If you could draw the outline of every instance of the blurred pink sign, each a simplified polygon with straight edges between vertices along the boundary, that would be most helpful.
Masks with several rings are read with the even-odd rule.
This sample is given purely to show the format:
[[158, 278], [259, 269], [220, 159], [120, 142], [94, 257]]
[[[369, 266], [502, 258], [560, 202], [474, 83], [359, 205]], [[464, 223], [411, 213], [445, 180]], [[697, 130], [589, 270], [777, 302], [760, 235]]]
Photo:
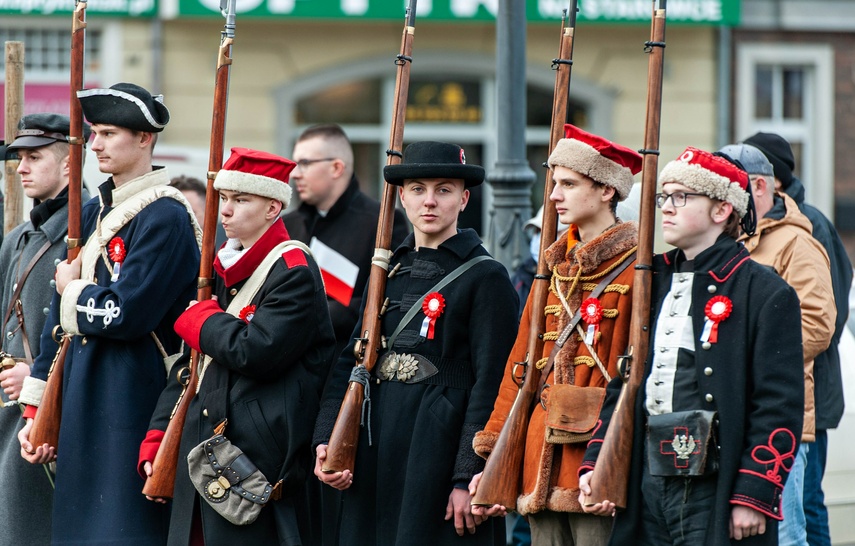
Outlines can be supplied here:
[[[40, 83], [33, 82], [25, 84], [24, 97], [24, 114], [41, 113], [55, 113], [69, 115], [70, 107], [70, 93], [68, 83]], [[0, 110], [0, 133], [5, 128], [5, 108]], [[0, 81], [0, 93], [1, 103], [5, 104], [5, 84]], [[97, 87], [99, 83], [88, 81], [86, 87]], [[11, 140], [12, 135], [4, 135], [6, 141]]]

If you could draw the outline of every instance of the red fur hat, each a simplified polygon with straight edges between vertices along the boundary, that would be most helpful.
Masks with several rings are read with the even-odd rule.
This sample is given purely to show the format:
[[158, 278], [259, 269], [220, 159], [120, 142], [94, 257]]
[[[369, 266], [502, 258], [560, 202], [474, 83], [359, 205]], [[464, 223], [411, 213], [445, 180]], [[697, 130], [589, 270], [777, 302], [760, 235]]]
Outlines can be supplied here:
[[625, 200], [629, 194], [633, 184], [633, 176], [641, 170], [642, 158], [638, 153], [626, 147], [614, 143], [602, 137], [585, 131], [570, 124], [565, 124], [565, 138], [558, 141], [548, 160], [549, 167], [562, 166], [589, 177], [599, 183], [614, 187], [617, 191], [620, 201]]
[[283, 208], [289, 205], [292, 190], [289, 184], [290, 173], [297, 164], [290, 160], [270, 153], [244, 148], [231, 148], [231, 155], [217, 174], [213, 187], [218, 190], [224, 189], [258, 195], [278, 200], [282, 203]]
[[748, 210], [749, 196], [747, 188], [749, 179], [747, 173], [729, 161], [724, 158], [696, 148], [688, 147], [676, 160], [669, 162], [661, 172], [659, 176], [658, 186], [660, 191], [664, 184], [670, 182], [676, 182], [705, 194], [711, 198], [731, 203], [741, 218]]

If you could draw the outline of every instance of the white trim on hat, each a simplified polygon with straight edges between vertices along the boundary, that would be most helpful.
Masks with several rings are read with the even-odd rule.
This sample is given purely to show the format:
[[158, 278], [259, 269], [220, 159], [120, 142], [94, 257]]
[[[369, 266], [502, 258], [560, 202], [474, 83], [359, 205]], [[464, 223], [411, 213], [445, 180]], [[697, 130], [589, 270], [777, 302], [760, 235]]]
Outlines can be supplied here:
[[559, 140], [548, 160], [548, 164], [551, 170], [557, 165], [565, 167], [589, 177], [599, 183], [614, 187], [619, 196], [619, 201], [625, 200], [628, 196], [634, 182], [632, 172], [627, 168], [604, 156], [592, 146], [579, 140], [571, 138], [565, 138]]
[[659, 175], [658, 187], [660, 192], [666, 182], [676, 182], [707, 195], [711, 198], [731, 203], [741, 218], [745, 215], [748, 207], [749, 195], [739, 184], [723, 176], [702, 167], [698, 165], [679, 160], [675, 160], [668, 163]]
[[[147, 121], [156, 128], [161, 129], [165, 128], [167, 124], [160, 124], [154, 119], [144, 102], [135, 96], [125, 92], [108, 88], [97, 88], [92, 89], [77, 91], [77, 98], [86, 98], [94, 96], [115, 96], [130, 101], [139, 107]], [[155, 101], [159, 102], [163, 107], [163, 95], [151, 96]]]
[[279, 200], [285, 209], [289, 204], [292, 192], [290, 185], [286, 182], [270, 177], [233, 170], [220, 170], [215, 179], [214, 188], [218, 190], [222, 189], [243, 192]]

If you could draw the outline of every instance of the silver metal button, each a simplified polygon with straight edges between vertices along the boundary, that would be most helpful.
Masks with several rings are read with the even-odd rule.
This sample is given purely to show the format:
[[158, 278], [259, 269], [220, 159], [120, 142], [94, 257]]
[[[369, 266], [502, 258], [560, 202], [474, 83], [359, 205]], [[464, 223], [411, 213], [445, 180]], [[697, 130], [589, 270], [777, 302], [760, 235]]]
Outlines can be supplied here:
[[232, 288], [229, 292], [230, 295], [235, 296], [238, 292], [239, 291], [235, 288]]
[[708, 393], [705, 396], [705, 400], [710, 403], [713, 402], [714, 398], [712, 394]]
[[705, 342], [702, 344], [702, 348], [706, 350], [709, 350], [711, 347], [711, 343], [709, 342]]
[[51, 288], [55, 288], [56, 286], [56, 281], [53, 279], [52, 278], [49, 282], [49, 284]]
[[707, 376], [711, 376], [713, 373], [713, 369], [710, 367], [706, 367], [704, 370], [704, 374]]
[[202, 412], [203, 416], [208, 417], [208, 412], [207, 408], [204, 408]]
[[44, 315], [48, 315], [50, 310], [49, 307], [44, 307], [43, 310]]
[[14, 335], [13, 332], [9, 331], [11, 332], [7, 332], [6, 337], [10, 340], [12, 339]]
[[81, 343], [84, 347], [86, 345], [88, 341], [86, 337], [84, 336], [81, 341]]
[[708, 292], [710, 293], [714, 293], [717, 291], [717, 287], [714, 285], [709, 285], [707, 288]]
[[62, 260], [58, 258], [54, 260], [54, 265], [56, 266], [60, 265], [59, 264]]

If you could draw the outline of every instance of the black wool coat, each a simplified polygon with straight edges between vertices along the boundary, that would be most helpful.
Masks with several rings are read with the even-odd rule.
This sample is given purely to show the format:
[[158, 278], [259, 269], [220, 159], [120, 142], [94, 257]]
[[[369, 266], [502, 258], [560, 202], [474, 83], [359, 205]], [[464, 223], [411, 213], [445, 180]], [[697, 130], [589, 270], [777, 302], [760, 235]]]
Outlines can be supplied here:
[[[304, 203], [282, 218], [291, 237], [310, 246], [313, 237], [336, 252], [359, 269], [353, 288], [352, 295], [348, 298], [328, 296], [329, 311], [337, 343], [336, 357], [350, 340], [350, 335], [360, 316], [363, 294], [369, 278], [371, 261], [374, 251], [380, 203], [359, 190], [359, 181], [353, 175], [346, 190], [323, 217], [315, 207]], [[403, 212], [395, 210], [391, 249], [395, 248], [402, 243], [408, 232], [408, 225]], [[324, 270], [333, 266], [318, 257], [318, 265]]]
[[[801, 438], [804, 397], [801, 321], [798, 297], [793, 289], [770, 269], [751, 260], [748, 252], [742, 245], [723, 235], [714, 245], [695, 257], [691, 312], [695, 341], [695, 366], [700, 395], [696, 405], [697, 409], [717, 411], [720, 422], [717, 441], [720, 459], [714, 508], [707, 532], [705, 546], [729, 545], [728, 531], [731, 509], [734, 504], [748, 506], [767, 515], [766, 533], [731, 543], [739, 546], [778, 545], [777, 521], [781, 518], [781, 494]], [[630, 476], [626, 511], [618, 512], [609, 545], [639, 544], [642, 509], [641, 486], [647, 417], [643, 383], [635, 402], [635, 419]], [[676, 250], [654, 258], [651, 325], [655, 323], [676, 271], [675, 260], [681, 260], [682, 253]], [[705, 350], [699, 338], [704, 326], [706, 303], [715, 296], [726, 296], [734, 305], [729, 317], [719, 323], [718, 341]], [[613, 412], [621, 380], [616, 378], [610, 383], [608, 397], [601, 413], [602, 425], [589, 445], [583, 467], [609, 463], [596, 460]], [[651, 352], [645, 365], [645, 383], [649, 375], [655, 341], [652, 337], [650, 344]]]
[[[205, 545], [268, 544], [295, 546], [312, 543], [306, 536], [304, 490], [313, 462], [309, 444], [323, 386], [333, 354], [334, 341], [320, 272], [313, 260], [300, 249], [288, 249], [273, 266], [252, 302], [254, 314], [247, 320], [223, 312], [258, 265], [275, 246], [289, 237], [280, 220], [234, 265], [224, 272], [216, 259], [215, 294], [219, 300], [204, 302], [189, 309], [176, 324], [176, 329], [190, 346], [199, 349], [213, 359], [189, 408], [182, 435], [168, 544], [186, 546], [189, 541], [195, 504], [200, 511]], [[190, 481], [186, 457], [191, 449], [214, 434], [213, 429], [223, 418], [228, 418], [225, 436], [242, 450], [271, 483], [284, 479], [282, 500], [268, 502], [255, 522], [245, 526], [235, 526], [216, 513], [198, 493]], [[150, 428], [149, 440], [164, 430], [180, 389], [173, 380], [161, 399]]]
[[[490, 415], [502, 377], [505, 361], [516, 336], [518, 301], [504, 266], [492, 259], [478, 263], [440, 291], [446, 306], [436, 321], [433, 340], [419, 335], [425, 314], [419, 311], [403, 330], [390, 350], [424, 356], [441, 371], [419, 383], [371, 380], [370, 437], [366, 426], [361, 430], [352, 486], [344, 491], [340, 532], [340, 545], [425, 546], [476, 544], [504, 544], [504, 521], [498, 518], [480, 525], [474, 535], [457, 536], [452, 522], [444, 520], [448, 498], [454, 486], [465, 487], [473, 475], [483, 469], [483, 460], [475, 454], [471, 444], [475, 433], [483, 428]], [[436, 248], [415, 249], [412, 234], [396, 251], [390, 264], [402, 266], [387, 283], [385, 296], [391, 301], [382, 321], [382, 334], [389, 337], [416, 299], [427, 293], [445, 276], [473, 257], [488, 255], [473, 230], [462, 230]], [[335, 366], [325, 393], [313, 443], [326, 445], [354, 364], [351, 342]]]

